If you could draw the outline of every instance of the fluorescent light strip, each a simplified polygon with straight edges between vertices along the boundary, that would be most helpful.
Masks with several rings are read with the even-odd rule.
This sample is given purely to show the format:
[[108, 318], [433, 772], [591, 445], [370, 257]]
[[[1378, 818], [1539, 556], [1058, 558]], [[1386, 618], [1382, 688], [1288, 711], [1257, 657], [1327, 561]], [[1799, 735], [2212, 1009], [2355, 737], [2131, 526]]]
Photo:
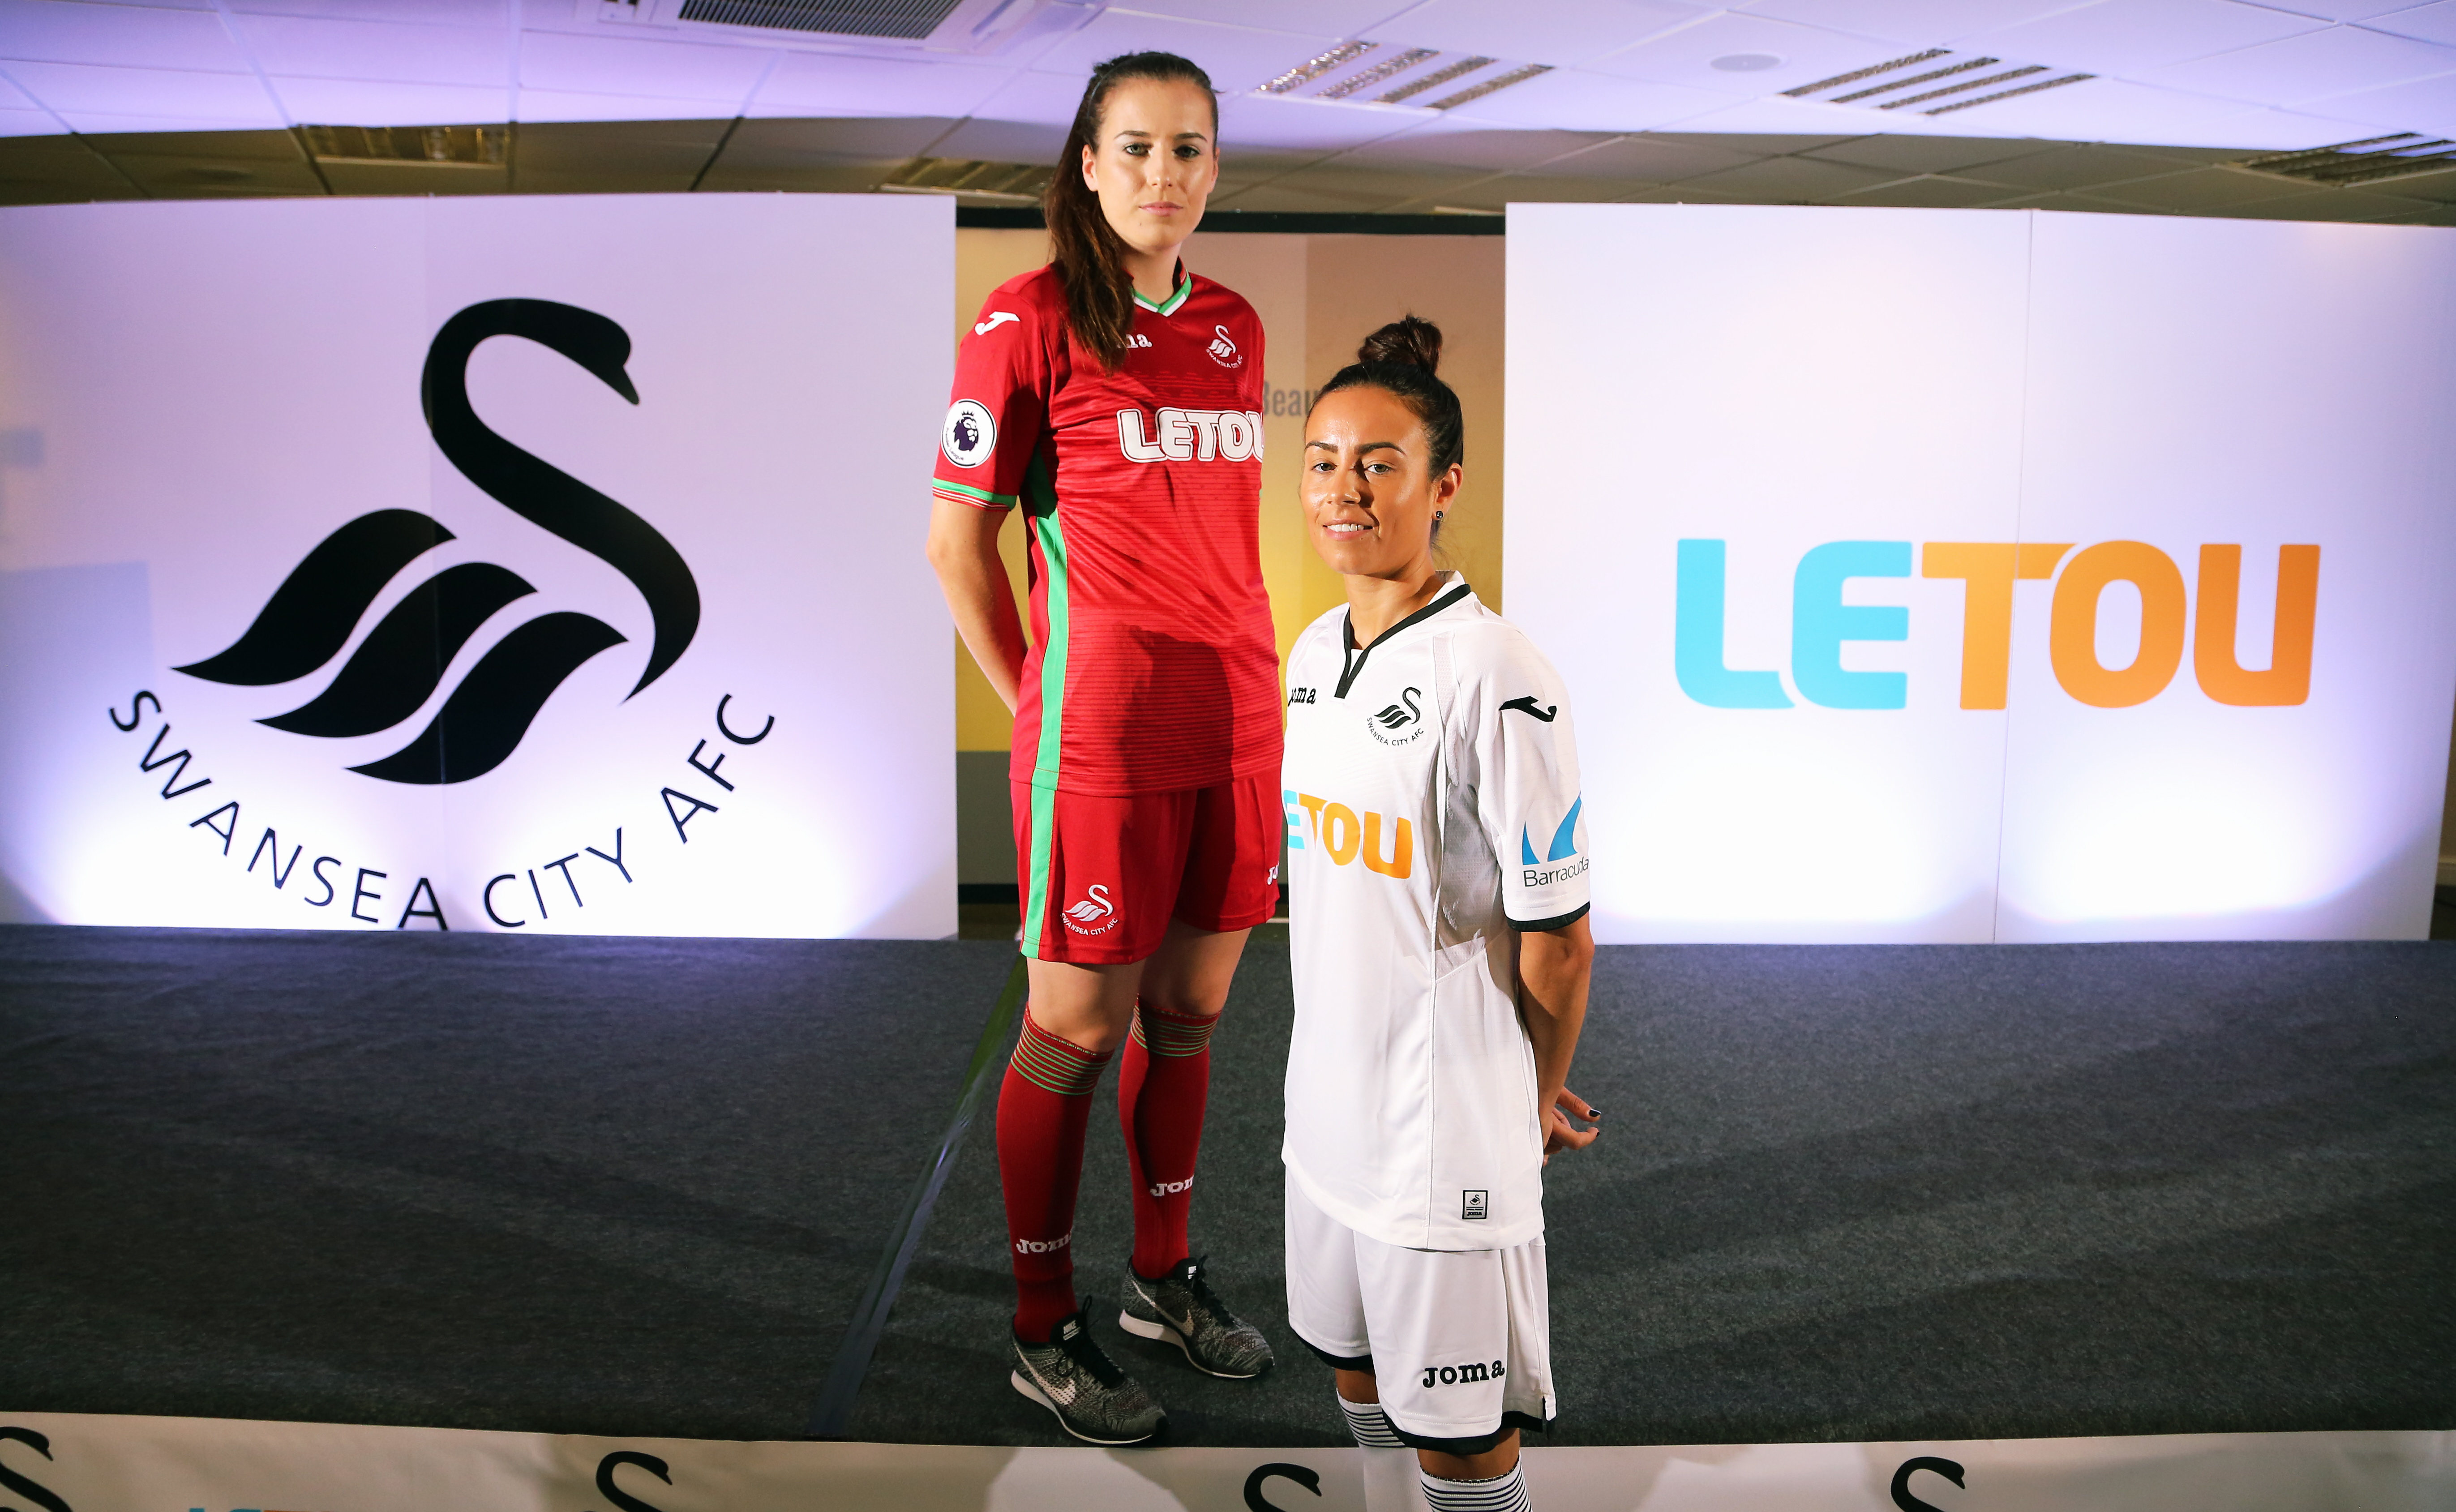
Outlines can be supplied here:
[[1444, 111], [1483, 97], [1498, 91], [1552, 71], [1552, 66], [1539, 64], [1525, 66], [1472, 86], [1468, 89], [1432, 102], [1428, 108]]
[[1950, 49], [1931, 49], [1926, 51], [1783, 92], [1785, 97], [1802, 97], [1829, 89], [1850, 84], [1898, 69], [1950, 55]]
[[[2008, 71], [1983, 78], [1933, 91], [1878, 105], [1877, 110], [1889, 111], [2048, 71], [2044, 66], [2032, 65]], [[1974, 105], [1982, 101], [1965, 102]], [[1996, 95], [1985, 98], [2002, 97]]]
[[1319, 98], [1342, 99], [1438, 55], [1437, 50], [1411, 49], [1321, 91]]
[[1374, 51], [1380, 44], [1368, 41], [1347, 43], [1320, 54], [1259, 86], [1258, 93], [1284, 94], [1344, 64]]
[[1993, 57], [1981, 57], [1890, 83], [1878, 85], [1846, 94], [1832, 97], [1825, 103], [1846, 103], [1997, 64], [2002, 60]]
[[1489, 57], [1477, 56], [1468, 58], [1411, 80], [1398, 89], [1378, 97], [1377, 103], [1397, 103], [1490, 65], [1497, 60]]
[[1923, 115], [1936, 115], [1990, 103], [1995, 101], [2088, 80], [2097, 76], [2084, 72], [2065, 76], [1991, 94], [1923, 112]]

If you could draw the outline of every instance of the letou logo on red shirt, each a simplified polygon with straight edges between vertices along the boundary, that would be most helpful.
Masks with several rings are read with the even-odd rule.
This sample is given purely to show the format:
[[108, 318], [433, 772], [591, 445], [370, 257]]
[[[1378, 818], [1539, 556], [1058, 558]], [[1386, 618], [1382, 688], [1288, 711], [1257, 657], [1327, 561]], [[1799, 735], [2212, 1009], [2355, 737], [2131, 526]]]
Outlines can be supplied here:
[[1257, 411], [1197, 410], [1163, 407], [1156, 411], [1148, 424], [1142, 408], [1119, 409], [1116, 418], [1121, 453], [1129, 460], [1136, 462], [1212, 460], [1242, 461], [1263, 456], [1263, 417]]

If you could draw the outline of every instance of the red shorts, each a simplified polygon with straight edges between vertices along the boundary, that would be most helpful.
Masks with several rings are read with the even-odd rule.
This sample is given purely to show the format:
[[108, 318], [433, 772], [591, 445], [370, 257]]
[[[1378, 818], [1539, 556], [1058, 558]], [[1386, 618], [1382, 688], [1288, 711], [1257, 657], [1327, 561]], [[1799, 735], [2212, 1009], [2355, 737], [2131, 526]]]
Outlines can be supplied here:
[[1278, 911], [1280, 848], [1285, 823], [1277, 771], [1201, 787], [1123, 796], [1087, 795], [1013, 784], [1025, 956], [1087, 966], [1145, 960], [1158, 948], [1172, 917], [1208, 932], [1235, 931], [1266, 922]]

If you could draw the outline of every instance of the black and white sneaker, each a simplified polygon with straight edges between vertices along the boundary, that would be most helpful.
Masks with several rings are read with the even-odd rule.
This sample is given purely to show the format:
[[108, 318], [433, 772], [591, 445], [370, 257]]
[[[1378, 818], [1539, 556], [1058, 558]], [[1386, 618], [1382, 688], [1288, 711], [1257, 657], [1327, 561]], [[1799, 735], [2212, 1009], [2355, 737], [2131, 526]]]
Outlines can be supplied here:
[[1237, 1318], [1209, 1287], [1202, 1258], [1184, 1259], [1160, 1278], [1147, 1279], [1136, 1275], [1129, 1264], [1124, 1306], [1118, 1318], [1121, 1328], [1139, 1337], [1176, 1343], [1196, 1368], [1224, 1379], [1249, 1379], [1262, 1374], [1275, 1362], [1271, 1346], [1256, 1327]]
[[1080, 1311], [1060, 1322], [1049, 1343], [1034, 1343], [1011, 1338], [1012, 1383], [1019, 1393], [1050, 1409], [1069, 1435], [1093, 1444], [1124, 1445], [1151, 1440], [1166, 1426], [1165, 1413], [1158, 1403], [1106, 1355], [1088, 1333], [1086, 1313]]

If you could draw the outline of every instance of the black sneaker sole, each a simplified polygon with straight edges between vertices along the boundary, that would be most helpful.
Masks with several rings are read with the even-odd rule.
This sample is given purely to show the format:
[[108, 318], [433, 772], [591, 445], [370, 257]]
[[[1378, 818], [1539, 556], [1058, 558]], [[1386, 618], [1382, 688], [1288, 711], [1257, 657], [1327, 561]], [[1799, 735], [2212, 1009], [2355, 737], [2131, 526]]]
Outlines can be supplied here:
[[1117, 1321], [1123, 1330], [1137, 1337], [1175, 1344], [1184, 1356], [1188, 1363], [1202, 1373], [1223, 1379], [1253, 1379], [1267, 1372], [1273, 1362], [1266, 1362], [1256, 1370], [1240, 1373], [1218, 1370], [1205, 1364], [1194, 1355], [1188, 1339], [1173, 1326], [1165, 1322], [1137, 1318], [1129, 1311], [1121, 1309]]
[[1152, 1432], [1131, 1438], [1103, 1438], [1085, 1432], [1070, 1421], [1066, 1414], [1031, 1380], [1019, 1371], [1010, 1370], [1011, 1384], [1024, 1397], [1051, 1411], [1063, 1430], [1078, 1440], [1101, 1446], [1123, 1446], [1150, 1442], [1166, 1430], [1167, 1422], [1164, 1417]]

